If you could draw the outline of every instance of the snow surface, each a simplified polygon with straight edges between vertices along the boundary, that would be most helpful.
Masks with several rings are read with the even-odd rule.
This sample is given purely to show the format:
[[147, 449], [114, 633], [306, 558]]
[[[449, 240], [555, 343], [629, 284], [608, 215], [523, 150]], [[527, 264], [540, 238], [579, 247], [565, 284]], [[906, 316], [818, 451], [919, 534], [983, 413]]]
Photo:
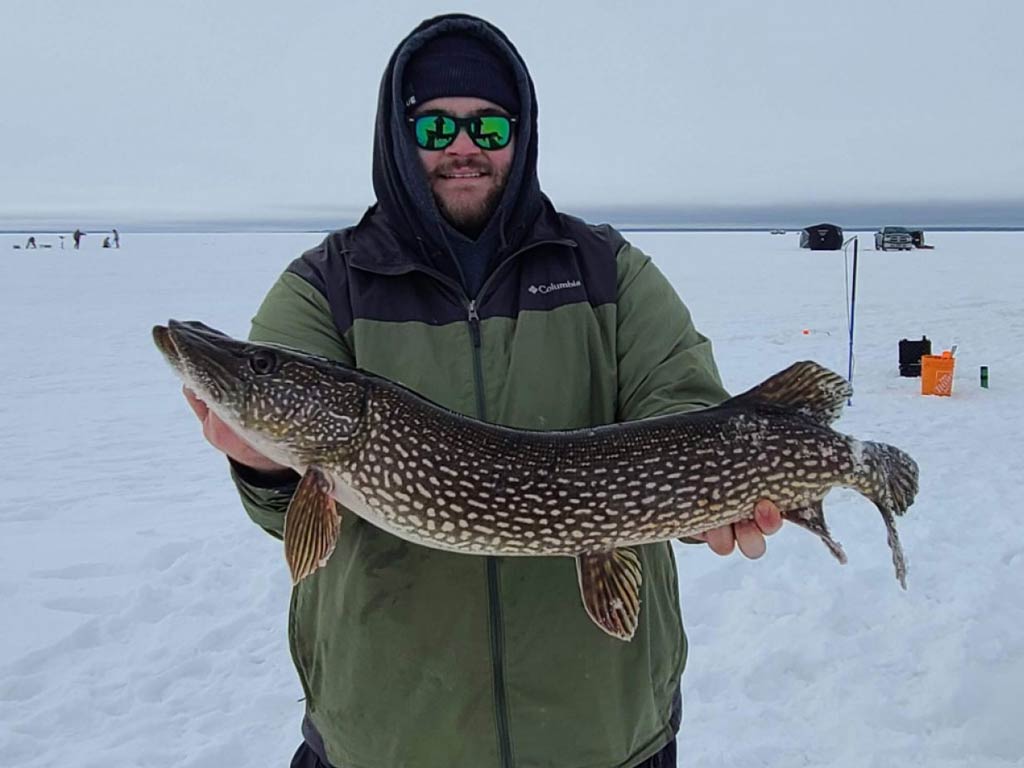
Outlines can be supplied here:
[[[280, 544], [249, 523], [236, 498], [223, 461], [205, 444], [172, 374], [150, 340], [150, 327], [171, 317], [198, 320], [241, 336], [265, 291], [291, 258], [320, 239], [317, 234], [199, 235], [123, 235], [121, 250], [100, 250], [98, 237], [87, 237], [81, 250], [40, 249], [13, 250], [25, 237], [0, 236], [0, 321], [4, 375], [0, 379], [0, 473], [6, 495], [0, 507], [0, 766], [284, 766], [299, 741], [300, 692], [285, 637], [289, 582]], [[862, 236], [857, 306], [855, 396], [836, 427], [860, 438], [893, 442], [921, 464], [921, 495], [899, 526], [909, 563], [908, 592], [897, 587], [881, 519], [869, 501], [850, 491], [833, 492], [825, 513], [851, 561], [840, 567], [816, 538], [791, 525], [771, 539], [764, 559], [718, 558], [705, 547], [678, 545], [682, 601], [691, 645], [679, 755], [687, 766], [1024, 766], [1024, 733], [1015, 714], [1024, 685], [1024, 535], [1014, 515], [1024, 475], [1020, 386], [1024, 379], [1024, 233], [935, 233], [932, 252], [874, 253], [869, 233]], [[655, 257], [712, 339], [727, 387], [739, 392], [798, 359], [814, 359], [845, 374], [847, 346], [844, 254], [801, 251], [794, 233], [634, 233], [629, 238]], [[897, 376], [897, 341], [928, 334], [936, 350], [959, 344], [953, 398], [921, 397], [918, 380]], [[990, 367], [991, 389], [978, 387], [978, 366]]]

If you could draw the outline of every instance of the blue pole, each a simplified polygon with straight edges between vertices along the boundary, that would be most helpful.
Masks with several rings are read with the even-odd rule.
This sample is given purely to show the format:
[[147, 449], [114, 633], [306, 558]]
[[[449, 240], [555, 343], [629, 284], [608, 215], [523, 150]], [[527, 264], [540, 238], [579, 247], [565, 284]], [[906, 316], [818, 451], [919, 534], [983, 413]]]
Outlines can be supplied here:
[[[854, 248], [853, 271], [850, 306], [849, 329], [848, 380], [852, 386], [853, 380], [854, 331], [855, 321], [855, 310], [857, 278], [858, 258], [858, 239], [854, 236]], [[848, 404], [851, 404], [852, 397], [848, 399]]]

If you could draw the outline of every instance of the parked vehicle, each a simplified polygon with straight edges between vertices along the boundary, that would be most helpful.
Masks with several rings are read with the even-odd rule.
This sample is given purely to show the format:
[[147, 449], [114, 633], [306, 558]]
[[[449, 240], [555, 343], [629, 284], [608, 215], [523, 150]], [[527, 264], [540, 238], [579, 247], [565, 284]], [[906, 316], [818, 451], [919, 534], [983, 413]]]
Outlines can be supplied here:
[[913, 241], [911, 233], [907, 228], [898, 226], [887, 226], [875, 233], [874, 237], [876, 250], [911, 250], [913, 247]]

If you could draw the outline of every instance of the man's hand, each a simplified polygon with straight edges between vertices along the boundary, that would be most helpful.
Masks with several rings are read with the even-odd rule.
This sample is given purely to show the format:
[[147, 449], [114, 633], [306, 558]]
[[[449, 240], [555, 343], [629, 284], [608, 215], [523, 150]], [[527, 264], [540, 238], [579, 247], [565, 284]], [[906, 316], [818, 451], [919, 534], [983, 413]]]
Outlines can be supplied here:
[[263, 472], [270, 472], [289, 469], [264, 456], [243, 440], [201, 400], [188, 388], [183, 387], [183, 393], [191, 408], [202, 423], [204, 436], [212, 446], [237, 462]]
[[759, 559], [766, 551], [765, 536], [774, 534], [781, 528], [783, 521], [779, 509], [770, 501], [763, 499], [756, 504], [754, 519], [710, 530], [692, 537], [706, 542], [713, 552], [722, 556], [729, 555], [738, 543], [741, 552], [749, 559]]

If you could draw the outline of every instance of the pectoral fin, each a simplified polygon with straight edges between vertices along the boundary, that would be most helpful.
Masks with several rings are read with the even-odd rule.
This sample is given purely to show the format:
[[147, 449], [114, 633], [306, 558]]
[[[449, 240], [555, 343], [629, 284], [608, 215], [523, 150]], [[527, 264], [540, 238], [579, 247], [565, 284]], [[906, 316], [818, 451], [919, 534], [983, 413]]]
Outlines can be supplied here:
[[847, 558], [840, 544], [832, 538], [825, 521], [822, 503], [818, 501], [806, 507], [783, 512], [783, 517], [787, 520], [804, 528], [817, 535], [825, 544], [838, 561], [843, 564], [847, 563]]
[[332, 482], [317, 466], [310, 466], [303, 475], [286, 513], [284, 532], [285, 557], [291, 572], [293, 584], [297, 584], [325, 564], [335, 547], [339, 533], [341, 519], [335, 501], [331, 496]]
[[637, 627], [640, 608], [640, 589], [642, 582], [642, 568], [638, 557], [633, 549], [622, 548], [607, 552], [577, 555], [577, 567], [582, 599], [588, 615], [603, 631], [616, 638], [627, 641], [633, 637]]

